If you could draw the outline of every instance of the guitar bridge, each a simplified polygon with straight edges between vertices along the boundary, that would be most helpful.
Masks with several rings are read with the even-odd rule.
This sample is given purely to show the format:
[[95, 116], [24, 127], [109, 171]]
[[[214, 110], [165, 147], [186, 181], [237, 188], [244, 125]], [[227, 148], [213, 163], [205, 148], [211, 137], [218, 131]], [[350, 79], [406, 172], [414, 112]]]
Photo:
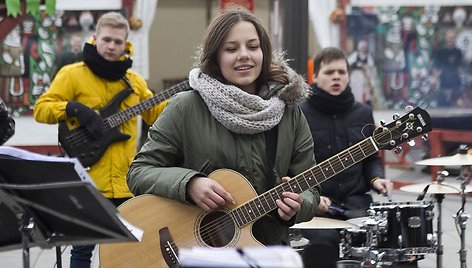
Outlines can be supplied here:
[[165, 261], [169, 268], [179, 268], [178, 250], [177, 246], [176, 246], [170, 233], [170, 232], [167, 227], [166, 227], [159, 229], [159, 239], [161, 251], [163, 257]]

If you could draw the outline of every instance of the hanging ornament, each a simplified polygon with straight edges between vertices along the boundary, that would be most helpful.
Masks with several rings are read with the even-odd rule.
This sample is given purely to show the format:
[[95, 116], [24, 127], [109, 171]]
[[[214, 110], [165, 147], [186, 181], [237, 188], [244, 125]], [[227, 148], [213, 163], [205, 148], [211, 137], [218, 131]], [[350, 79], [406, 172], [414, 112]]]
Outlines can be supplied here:
[[130, 16], [129, 19], [130, 29], [133, 30], [139, 30], [142, 26], [143, 23], [142, 20], [133, 16]]
[[46, 7], [46, 13], [50, 16], [51, 16], [55, 15], [56, 9], [56, 0], [47, 0], [45, 1]]
[[20, 13], [20, 0], [6, 0], [6, 4], [7, 16], [11, 16], [15, 17], [19, 15]]
[[34, 15], [38, 14], [39, 10], [40, 2], [40, 0], [26, 0], [26, 13], [34, 16]]
[[330, 15], [330, 20], [334, 23], [338, 23], [343, 21], [345, 17], [345, 11], [341, 7], [337, 7]]

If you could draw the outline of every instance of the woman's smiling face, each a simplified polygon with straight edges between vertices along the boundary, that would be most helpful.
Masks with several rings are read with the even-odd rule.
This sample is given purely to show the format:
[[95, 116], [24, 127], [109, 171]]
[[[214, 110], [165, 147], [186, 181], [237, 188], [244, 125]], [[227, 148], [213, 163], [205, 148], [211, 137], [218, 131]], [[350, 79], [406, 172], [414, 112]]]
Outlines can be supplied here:
[[253, 94], [257, 91], [256, 86], [256, 81], [261, 73], [263, 58], [262, 50], [260, 46], [260, 41], [256, 29], [252, 23], [245, 21], [240, 21], [231, 28], [221, 45], [218, 52], [218, 62], [221, 72], [227, 83], [234, 85], [249, 93]]

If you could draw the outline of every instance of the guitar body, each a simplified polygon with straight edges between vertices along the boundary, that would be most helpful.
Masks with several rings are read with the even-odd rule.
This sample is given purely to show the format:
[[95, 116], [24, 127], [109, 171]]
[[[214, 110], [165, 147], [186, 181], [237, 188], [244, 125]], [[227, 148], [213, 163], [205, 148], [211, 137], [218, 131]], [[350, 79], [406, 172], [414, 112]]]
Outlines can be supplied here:
[[[103, 133], [102, 137], [98, 140], [95, 139], [90, 135], [85, 136], [76, 142], [67, 143], [62, 141], [62, 139], [59, 139], [62, 147], [64, 147], [65, 151], [68, 152], [69, 157], [74, 157], [78, 158], [81, 163], [84, 167], [89, 167], [98, 161], [102, 156], [107, 149], [110, 144], [121, 141], [129, 139], [129, 135], [121, 133], [117, 128], [113, 128], [108, 130]], [[72, 132], [64, 121], [59, 124], [59, 131], [64, 139], [75, 137], [73, 135], [77, 133], [89, 133], [86, 129], [82, 127], [75, 131], [73, 129]]]
[[252, 224], [245, 225], [242, 229], [223, 220], [219, 223], [212, 225], [212, 234], [205, 233], [205, 223], [218, 221], [230, 210], [256, 197], [256, 192], [245, 178], [237, 172], [227, 169], [219, 169], [208, 176], [217, 181], [228, 191], [232, 194], [237, 204], [218, 211], [207, 213], [196, 206], [187, 205], [177, 201], [153, 195], [144, 195], [133, 198], [124, 203], [118, 208], [121, 215], [130, 223], [142, 229], [144, 233], [141, 242], [135, 243], [127, 243], [105, 244], [100, 245], [100, 267], [178, 267], [177, 254], [178, 248], [189, 248], [197, 246], [204, 247], [233, 247], [264, 246], [255, 239], [252, 233]]
[[[84, 126], [78, 126], [78, 120], [68, 120], [59, 122], [59, 141], [69, 156], [78, 158], [81, 163], [84, 167], [89, 167], [99, 160], [110, 144], [129, 139], [130, 135], [121, 133], [117, 127], [109, 128], [104, 127], [104, 131], [100, 139], [95, 139], [87, 130]], [[100, 115], [102, 118], [106, 118], [118, 112], [121, 103], [130, 93], [122, 90], [107, 106], [100, 110]]]

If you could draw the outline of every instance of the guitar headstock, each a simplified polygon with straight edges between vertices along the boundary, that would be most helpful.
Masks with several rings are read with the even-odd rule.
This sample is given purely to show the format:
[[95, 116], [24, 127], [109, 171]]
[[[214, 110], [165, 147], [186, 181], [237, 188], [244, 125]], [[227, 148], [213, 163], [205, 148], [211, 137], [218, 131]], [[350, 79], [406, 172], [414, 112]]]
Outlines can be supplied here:
[[419, 107], [412, 108], [404, 115], [402, 117], [394, 118], [395, 120], [376, 129], [373, 135], [373, 139], [379, 148], [389, 150], [393, 149], [402, 143], [406, 142], [418, 136], [429, 132], [432, 128], [430, 115], [424, 110]]

